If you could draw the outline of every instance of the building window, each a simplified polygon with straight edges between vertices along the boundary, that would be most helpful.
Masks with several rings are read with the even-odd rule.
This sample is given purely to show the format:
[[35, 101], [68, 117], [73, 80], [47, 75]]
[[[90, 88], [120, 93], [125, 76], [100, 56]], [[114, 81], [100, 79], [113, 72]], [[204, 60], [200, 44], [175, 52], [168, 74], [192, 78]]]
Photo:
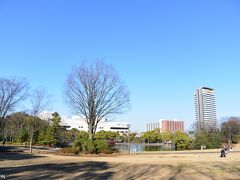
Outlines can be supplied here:
[[122, 127], [112, 127], [109, 129], [118, 130], [128, 130], [128, 128]]

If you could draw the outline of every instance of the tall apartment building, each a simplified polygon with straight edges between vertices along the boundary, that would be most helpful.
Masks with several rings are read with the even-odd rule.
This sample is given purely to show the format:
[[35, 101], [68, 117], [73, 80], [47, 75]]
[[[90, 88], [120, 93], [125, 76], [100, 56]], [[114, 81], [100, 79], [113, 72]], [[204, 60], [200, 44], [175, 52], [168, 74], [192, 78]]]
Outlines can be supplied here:
[[154, 123], [148, 122], [150, 123], [146, 123], [146, 131], [152, 131], [156, 129], [160, 129], [160, 123], [158, 123], [160, 122]]
[[195, 96], [195, 114], [196, 126], [196, 130], [205, 129], [216, 128], [217, 124], [216, 110], [216, 106], [215, 93], [214, 89], [206, 87], [201, 87], [203, 88], [196, 89], [194, 96]]
[[173, 132], [179, 131], [184, 132], [184, 123], [183, 121], [169, 120], [161, 120], [161, 131], [164, 132], [168, 132], [175, 133]]
[[173, 133], [177, 131], [182, 131], [183, 133], [184, 129], [184, 122], [182, 121], [172, 120], [168, 120], [162, 119], [158, 122], [150, 123], [146, 123], [146, 131], [152, 131], [156, 129], [160, 129], [160, 132], [171, 132]]

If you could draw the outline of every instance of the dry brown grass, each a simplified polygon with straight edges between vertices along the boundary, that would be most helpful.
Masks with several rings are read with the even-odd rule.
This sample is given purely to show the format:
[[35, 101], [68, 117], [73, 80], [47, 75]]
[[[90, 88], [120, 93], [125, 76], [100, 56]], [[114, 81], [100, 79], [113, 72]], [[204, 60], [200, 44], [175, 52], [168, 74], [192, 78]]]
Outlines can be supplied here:
[[240, 179], [240, 152], [229, 153], [226, 158], [220, 158], [219, 150], [215, 151], [211, 151], [167, 152], [147, 154], [130, 155], [84, 156], [65, 156], [49, 154], [37, 154], [33, 155], [25, 154], [18, 154], [10, 153], [0, 154], [0, 175], [5, 174], [7, 178], [32, 179], [192, 179]]

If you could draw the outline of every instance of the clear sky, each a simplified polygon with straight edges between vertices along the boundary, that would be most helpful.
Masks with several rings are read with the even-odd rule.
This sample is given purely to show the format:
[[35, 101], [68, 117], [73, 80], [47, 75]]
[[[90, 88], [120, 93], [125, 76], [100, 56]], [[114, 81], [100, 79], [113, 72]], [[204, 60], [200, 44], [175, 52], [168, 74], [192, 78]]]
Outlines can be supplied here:
[[161, 118], [185, 120], [187, 129], [194, 121], [194, 100], [193, 95], [196, 88], [203, 86], [214, 88], [216, 92], [217, 110], [218, 119], [227, 116], [240, 116], [240, 23], [240, 1], [235, 0], [202, 0], [196, 1], [188, 0], [158, 0], [152, 1], [128, 0], [114, 1], [110, 0], [94, 1], [89, 0], [85, 1], [78, 0], [74, 1], [48, 0], [30, 1], [20, 0], [0, 0], [0, 77], [8, 77], [12, 76], [25, 77], [30, 81], [32, 87], [44, 86], [54, 97], [53, 110], [63, 114], [71, 115], [70, 110], [63, 100], [62, 89], [67, 76], [74, 64], [78, 64], [83, 59], [93, 60], [97, 58], [103, 59], [106, 63], [111, 64], [119, 71], [121, 78], [127, 85], [131, 93], [131, 109], [128, 113], [114, 118], [114, 120], [129, 121], [133, 130], [144, 131], [146, 122], [156, 122]]

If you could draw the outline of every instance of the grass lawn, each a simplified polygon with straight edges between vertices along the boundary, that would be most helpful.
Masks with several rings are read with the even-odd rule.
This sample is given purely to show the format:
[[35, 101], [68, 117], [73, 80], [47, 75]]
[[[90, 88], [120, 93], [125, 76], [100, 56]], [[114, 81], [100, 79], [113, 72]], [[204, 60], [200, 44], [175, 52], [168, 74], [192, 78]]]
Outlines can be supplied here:
[[50, 154], [33, 154], [33, 155], [21, 153], [0, 153], [0, 176], [4, 175], [7, 179], [11, 178], [22, 179], [217, 179], [240, 179], [240, 152], [230, 152], [226, 158], [219, 158], [220, 151], [213, 150], [213, 151], [205, 150], [207, 151], [194, 151], [172, 152], [157, 152], [149, 154], [126, 155], [114, 154], [116, 155], [94, 156], [66, 156]]

